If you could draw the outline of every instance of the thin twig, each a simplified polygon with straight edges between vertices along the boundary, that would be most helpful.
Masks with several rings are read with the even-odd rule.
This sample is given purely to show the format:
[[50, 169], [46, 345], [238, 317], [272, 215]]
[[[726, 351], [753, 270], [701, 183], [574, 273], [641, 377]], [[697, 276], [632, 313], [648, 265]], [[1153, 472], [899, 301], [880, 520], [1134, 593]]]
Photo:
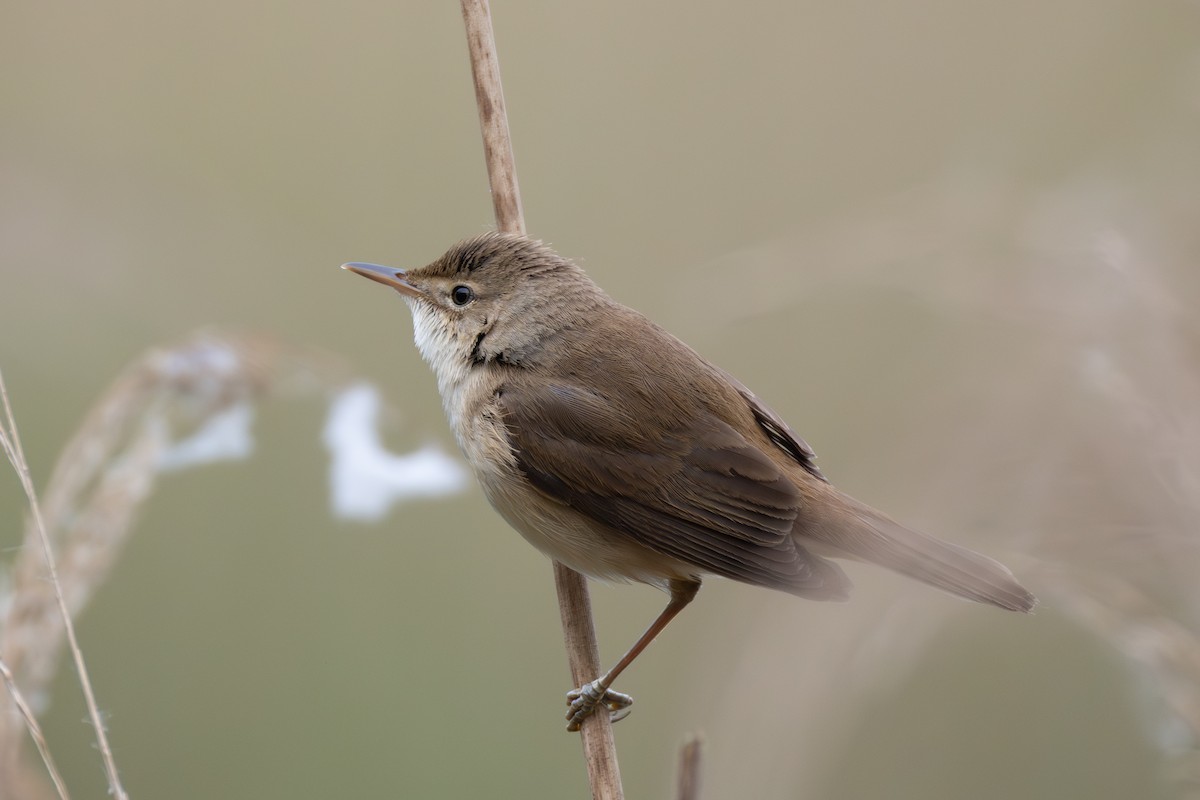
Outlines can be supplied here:
[[[7, 665], [0, 659], [0, 676], [22, 717], [61, 800], [70, 800], [68, 791], [53, 759], [40, 726], [29, 704], [16, 684], [12, 673]], [[6, 437], [0, 429], [0, 440], [7, 454], [10, 450]]]
[[496, 220], [500, 231], [524, 234], [525, 228], [518, 184], [489, 6], [487, 0], [462, 0], [462, 8], [471, 62], [485, 155]]
[[[489, 7], [487, 0], [461, 0], [488, 171], [497, 224], [502, 232], [525, 233], [525, 228]], [[574, 684], [578, 686], [595, 679], [601, 673], [586, 578], [556, 562], [554, 572], [566, 647]], [[622, 800], [623, 796], [616, 750], [608, 714], [602, 711], [589, 716], [583, 723], [580, 731], [594, 800]]]
[[48, 573], [63, 621], [69, 647], [72, 655], [102, 758], [109, 785], [109, 792], [118, 800], [128, 800], [128, 796], [120, 781], [118, 772], [101, 715], [98, 708], [82, 652], [78, 644], [72, 620], [65, 600], [49, 538], [46, 532], [39, 504], [30, 473], [23, 451], [3, 377], [0, 372], [0, 398], [3, 402], [7, 424], [7, 432], [0, 425], [0, 438], [4, 438], [4, 449], [18, 475], [28, 500], [42, 547]]
[[700, 795], [700, 770], [703, 740], [699, 734], [692, 734], [681, 748], [680, 754], [676, 800], [698, 800]]
[[[586, 580], [583, 576], [555, 561], [554, 573], [564, 634], [564, 640], [574, 686], [581, 686], [595, 679], [600, 673], [599, 653]], [[606, 708], [602, 704], [598, 710], [583, 721], [580, 732], [594, 800], [622, 800], [623, 792], [611, 722]]]

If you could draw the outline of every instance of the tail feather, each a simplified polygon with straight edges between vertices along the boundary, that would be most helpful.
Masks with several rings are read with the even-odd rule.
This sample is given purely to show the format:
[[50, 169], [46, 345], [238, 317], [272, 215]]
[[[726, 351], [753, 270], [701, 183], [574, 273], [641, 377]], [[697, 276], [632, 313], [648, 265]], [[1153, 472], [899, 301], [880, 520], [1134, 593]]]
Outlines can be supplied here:
[[845, 557], [877, 564], [961, 597], [1015, 611], [1031, 612], [1038, 600], [1017, 581], [1011, 571], [999, 562], [963, 547], [905, 528], [885, 515], [842, 494], [843, 508], [838, 520], [811, 521], [805, 528], [805, 541], [819, 541], [821, 554]]

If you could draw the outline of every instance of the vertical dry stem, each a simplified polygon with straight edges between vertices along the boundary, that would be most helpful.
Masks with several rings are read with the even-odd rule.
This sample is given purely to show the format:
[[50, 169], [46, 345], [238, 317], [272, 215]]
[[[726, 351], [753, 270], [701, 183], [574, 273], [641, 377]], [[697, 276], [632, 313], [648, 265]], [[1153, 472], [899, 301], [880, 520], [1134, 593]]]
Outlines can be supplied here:
[[498, 229], [505, 232], [525, 234], [525, 228], [496, 50], [488, 0], [461, 0], [486, 161]]
[[702, 738], [696, 734], [689, 737], [681, 749], [680, 754], [676, 800], [699, 800], [700, 792], [700, 770], [702, 751]]
[[[40, 498], [35, 498], [11, 417], [7, 428], [0, 413], [0, 447], [10, 459], [30, 497], [31, 517], [25, 528], [24, 541], [0, 587], [0, 677], [8, 685], [11, 701], [0, 689], [0, 798], [50, 797], [39, 774], [27, 767], [21, 753], [29, 731], [63, 800], [67, 797], [33, 717], [45, 705], [64, 647], [75, 639], [67, 627], [107, 579], [131, 533], [141, 507], [153, 491], [160, 473], [210, 461], [239, 457], [240, 442], [218, 442], [218, 421], [249, 411], [270, 392], [340, 388], [347, 380], [339, 364], [323, 354], [284, 347], [269, 337], [252, 334], [205, 331], [171, 347], [153, 349], [124, 370], [93, 407], [59, 457]], [[46, 565], [45, 550], [54, 553], [53, 577]], [[97, 718], [92, 721], [102, 743], [105, 733]], [[112, 760], [107, 743], [101, 744], [106, 763]], [[192, 446], [191, 462], [179, 459]], [[125, 797], [118, 784], [110, 794]], [[207, 448], [194, 448], [203, 438]]]
[[[119, 800], [127, 800], [128, 796], [120, 782], [116, 765], [81, 650], [78, 644], [71, 616], [65, 600], [49, 538], [15, 423], [14, 417], [2, 376], [0, 374], [0, 399], [3, 403], [7, 427], [0, 426], [5, 451], [19, 477], [28, 500], [43, 553], [47, 574], [52, 585], [67, 639], [101, 754], [108, 780], [110, 793]], [[54, 774], [56, 786], [61, 781]]]
[[0, 660], [0, 675], [35, 745], [58, 794], [60, 800], [70, 800], [68, 790], [49, 749], [48, 744], [31, 706], [16, 684], [13, 674], [6, 663]]
[[[555, 561], [554, 566], [555, 583], [558, 596], [566, 649], [573, 683], [579, 687], [593, 680], [600, 675], [599, 653], [586, 580], [583, 576]], [[597, 800], [622, 800], [623, 793], [611, 721], [605, 707], [601, 707], [582, 722], [580, 731], [593, 797]]]
[[[489, 8], [487, 0], [461, 0], [485, 152], [497, 224], [501, 232], [524, 233], [525, 229]], [[585, 577], [555, 562], [554, 572], [566, 647], [574, 683], [579, 686], [596, 678], [600, 673], [599, 657]], [[594, 800], [623, 800], [623, 795], [615, 746], [609, 716], [603, 712], [590, 715], [583, 723], [580, 731]]]

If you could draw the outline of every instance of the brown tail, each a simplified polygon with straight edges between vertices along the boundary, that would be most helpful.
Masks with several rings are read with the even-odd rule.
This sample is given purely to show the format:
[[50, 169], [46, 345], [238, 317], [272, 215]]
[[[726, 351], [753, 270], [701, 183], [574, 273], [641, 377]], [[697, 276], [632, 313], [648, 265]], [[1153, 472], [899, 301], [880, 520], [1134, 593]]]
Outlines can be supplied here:
[[1030, 612], [1037, 605], [1037, 599], [1016, 580], [1011, 571], [997, 561], [967, 549], [906, 528], [881, 513], [838, 492], [836, 518], [805, 520], [803, 531], [804, 540], [820, 543], [814, 549], [823, 555], [839, 556], [877, 564], [961, 597], [1015, 611]]

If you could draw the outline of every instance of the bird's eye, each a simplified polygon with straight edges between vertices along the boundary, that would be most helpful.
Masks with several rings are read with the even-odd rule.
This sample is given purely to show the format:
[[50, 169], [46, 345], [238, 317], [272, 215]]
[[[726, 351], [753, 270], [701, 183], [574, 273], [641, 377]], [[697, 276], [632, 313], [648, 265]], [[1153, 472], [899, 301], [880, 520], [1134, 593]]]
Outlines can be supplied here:
[[457, 285], [451, 290], [450, 295], [452, 302], [458, 306], [464, 306], [474, 299], [475, 296], [473, 291], [470, 287], [463, 285]]

